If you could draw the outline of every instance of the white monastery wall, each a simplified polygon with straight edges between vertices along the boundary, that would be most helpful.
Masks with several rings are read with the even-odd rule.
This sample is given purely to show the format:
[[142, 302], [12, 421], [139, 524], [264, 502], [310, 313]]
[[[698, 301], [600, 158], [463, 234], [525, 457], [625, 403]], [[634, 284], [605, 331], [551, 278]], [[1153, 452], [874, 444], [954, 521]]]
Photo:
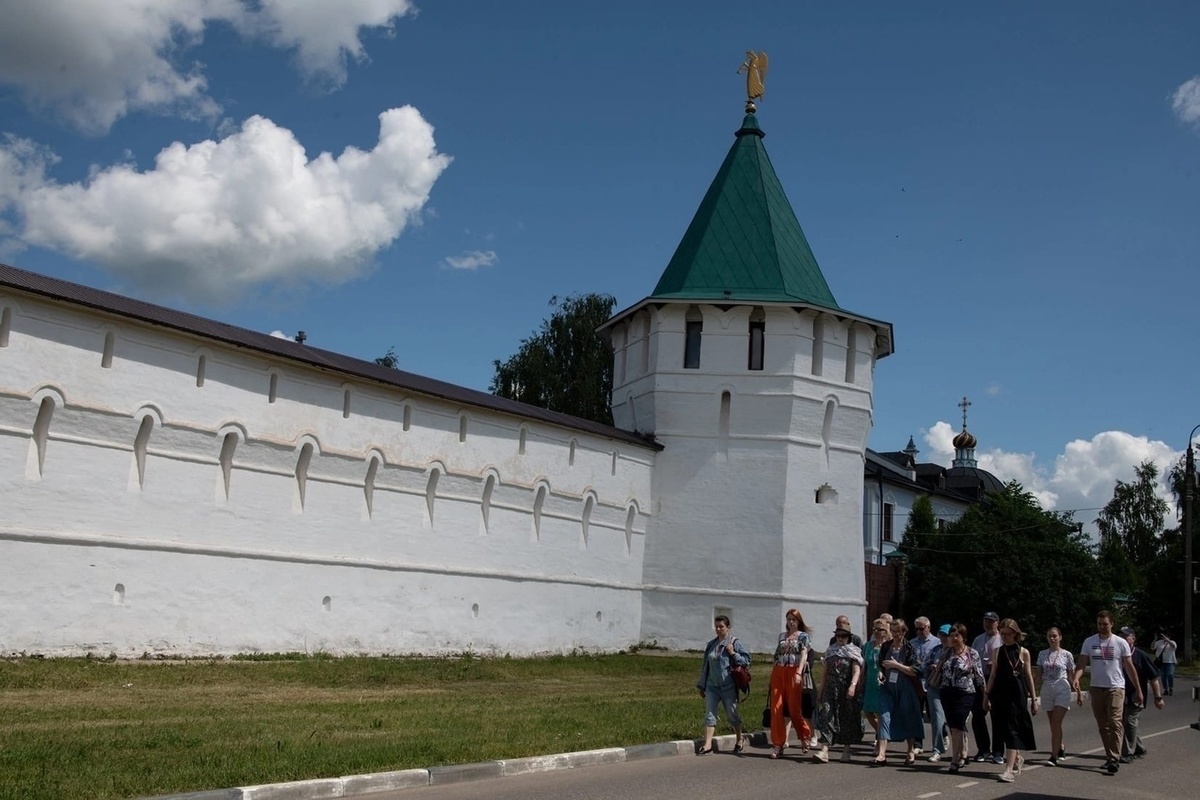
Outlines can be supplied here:
[[0, 295], [9, 335], [0, 344], [0, 598], [9, 612], [0, 618], [0, 651], [60, 654], [85, 652], [210, 654], [247, 651], [424, 652], [472, 650], [520, 653], [626, 647], [640, 638], [642, 565], [656, 452], [650, 448], [479, 407], [469, 407], [172, 330], [15, 292]]

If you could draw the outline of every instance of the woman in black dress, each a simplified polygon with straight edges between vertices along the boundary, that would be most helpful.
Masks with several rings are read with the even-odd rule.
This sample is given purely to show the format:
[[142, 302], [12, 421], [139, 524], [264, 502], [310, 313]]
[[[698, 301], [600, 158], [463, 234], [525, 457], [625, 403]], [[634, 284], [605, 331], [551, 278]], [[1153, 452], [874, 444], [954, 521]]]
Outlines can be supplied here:
[[1012, 782], [1020, 772], [1024, 760], [1020, 751], [1036, 749], [1032, 715], [1037, 714], [1038, 700], [1032, 674], [1030, 652], [1019, 644], [1025, 636], [1012, 618], [1001, 620], [998, 629], [1004, 645], [993, 655], [992, 669], [986, 687], [987, 696], [984, 700], [984, 710], [992, 713], [995, 736], [1005, 745], [1005, 770], [998, 778], [1004, 782]]

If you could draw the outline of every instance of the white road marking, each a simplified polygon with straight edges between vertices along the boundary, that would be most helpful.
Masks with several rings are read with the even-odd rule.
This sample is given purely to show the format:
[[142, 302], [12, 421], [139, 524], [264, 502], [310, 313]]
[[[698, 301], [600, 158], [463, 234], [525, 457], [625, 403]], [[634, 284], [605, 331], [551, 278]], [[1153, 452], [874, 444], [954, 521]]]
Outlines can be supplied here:
[[979, 781], [969, 781], [957, 785], [954, 787], [960, 789], [969, 787], [974, 786], [979, 784]]
[[1139, 738], [1146, 739], [1190, 729], [1191, 725], [1185, 725], [1179, 727], [1148, 734]]
[[933, 797], [939, 796], [942, 792], [932, 792], [924, 794], [917, 796], [917, 800], [926, 800]]

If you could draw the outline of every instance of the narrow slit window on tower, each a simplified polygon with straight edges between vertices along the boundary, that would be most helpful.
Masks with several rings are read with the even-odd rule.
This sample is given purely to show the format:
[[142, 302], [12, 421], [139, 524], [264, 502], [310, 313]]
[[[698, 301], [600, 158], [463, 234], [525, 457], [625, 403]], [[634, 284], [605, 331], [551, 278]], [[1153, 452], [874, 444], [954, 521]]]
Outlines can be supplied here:
[[466, 414], [460, 414], [459, 421], [459, 428], [458, 441], [464, 444], [467, 440], [468, 428], [469, 422]]
[[278, 387], [278, 374], [271, 373], [269, 381], [269, 387], [268, 400], [269, 404], [273, 404], [277, 401]]
[[637, 513], [637, 507], [631, 504], [627, 511], [624, 534], [625, 533], [626, 554], [628, 555], [631, 551], [633, 531]]
[[568, 466], [572, 468], [575, 464], [577, 445], [577, 441], [572, 438], [569, 443], [568, 458]]
[[547, 487], [544, 485], [538, 485], [533, 506], [533, 534], [535, 539], [540, 539], [540, 531], [543, 509], [547, 494]]
[[206, 367], [206, 355], [201, 355], [198, 359], [196, 377], [196, 386], [199, 388], [204, 386]]
[[526, 451], [528, 431], [526, 427], [522, 426], [519, 430], [519, 436], [518, 451], [519, 455], [525, 455]]
[[480, 512], [480, 533], [485, 534], [489, 533], [491, 503], [496, 481], [495, 475], [489, 474], [486, 479], [481, 499]]
[[109, 331], [105, 336], [103, 347], [101, 367], [106, 369], [111, 368], [115, 346], [115, 334]]
[[380, 460], [378, 457], [372, 457], [369, 462], [364, 482], [364, 497], [366, 514], [368, 519], [372, 518], [373, 514], [373, 498]]
[[36, 448], [37, 472], [36, 478], [43, 477], [51, 421], [55, 410], [55, 401], [50, 397], [44, 397], [41, 401], [34, 425], [33, 432], [33, 442]]
[[640, 342], [640, 367], [642, 375], [650, 372], [650, 317], [647, 315], [641, 327], [642, 336]]
[[348, 388], [344, 390], [342, 415], [344, 419], [349, 419], [351, 412], [352, 395], [351, 390]]
[[723, 455], [728, 452], [728, 441], [730, 430], [731, 400], [731, 392], [725, 391], [721, 394], [719, 416], [718, 437], [720, 450]]
[[617, 469], [619, 457], [619, 450], [613, 450], [611, 457], [611, 475], [615, 476], [617, 473]]
[[590, 493], [585, 499], [581, 519], [581, 526], [582, 544], [586, 549], [588, 542], [590, 521], [594, 507], [595, 499]]
[[756, 309], [751, 316], [749, 326], [748, 369], [754, 371], [763, 371], [765, 336], [765, 317], [761, 309]]
[[814, 320], [811, 361], [811, 371], [813, 376], [821, 376], [823, 373], [823, 363], [825, 328], [825, 323], [823, 319]]
[[412, 408], [410, 404], [405, 404], [403, 409], [402, 420], [402, 427], [403, 431], [407, 432], [411, 429], [412, 413]]
[[435, 517], [435, 504], [437, 487], [440, 475], [440, 470], [435, 467], [430, 472], [427, 484], [426, 493], [426, 519], [429, 527], [433, 529]]
[[[688, 319], [685, 324], [685, 347], [683, 368], [688, 369], [700, 369], [700, 363], [703, 323], [701, 319]], [[688, 312], [690, 317], [693, 312]]]
[[849, 329], [846, 355], [845, 374], [845, 383], [854, 383], [856, 378], [857, 346], [858, 330], [852, 325]]

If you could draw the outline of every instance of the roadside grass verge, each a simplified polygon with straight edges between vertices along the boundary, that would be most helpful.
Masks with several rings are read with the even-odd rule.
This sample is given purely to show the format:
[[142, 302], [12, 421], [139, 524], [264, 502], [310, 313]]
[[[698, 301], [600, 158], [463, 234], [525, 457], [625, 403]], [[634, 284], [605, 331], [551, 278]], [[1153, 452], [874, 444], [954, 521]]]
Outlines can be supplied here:
[[[535, 658], [299, 658], [292, 660], [99, 661], [92, 659], [0, 659], [0, 798], [120, 798], [499, 759], [690, 738], [699, 736], [703, 706], [694, 689], [700, 655], [621, 655]], [[748, 727], [756, 726], [770, 670], [758, 659], [753, 693], [742, 712]]]

